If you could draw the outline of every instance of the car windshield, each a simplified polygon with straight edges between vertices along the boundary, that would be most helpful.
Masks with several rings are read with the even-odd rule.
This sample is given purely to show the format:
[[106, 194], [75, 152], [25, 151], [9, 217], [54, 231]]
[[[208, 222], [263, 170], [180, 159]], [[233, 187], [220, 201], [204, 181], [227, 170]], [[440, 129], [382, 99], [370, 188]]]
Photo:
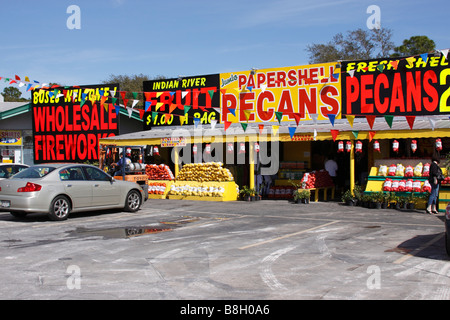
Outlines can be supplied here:
[[14, 175], [14, 178], [24, 179], [35, 178], [41, 178], [45, 176], [49, 173], [56, 169], [54, 168], [56, 167], [48, 166], [42, 166], [36, 165], [38, 166], [33, 166], [26, 169]]

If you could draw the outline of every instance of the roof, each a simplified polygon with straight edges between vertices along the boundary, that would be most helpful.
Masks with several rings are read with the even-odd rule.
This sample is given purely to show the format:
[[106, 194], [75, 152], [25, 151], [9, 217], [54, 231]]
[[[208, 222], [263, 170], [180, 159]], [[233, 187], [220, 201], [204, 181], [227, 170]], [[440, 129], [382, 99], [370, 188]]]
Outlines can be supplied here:
[[[394, 116], [391, 128], [383, 117], [376, 117], [372, 129], [365, 118], [355, 118], [352, 127], [345, 117], [342, 119], [335, 119], [334, 126], [328, 121], [321, 120], [315, 123], [311, 120], [307, 121], [301, 121], [298, 127], [294, 121], [290, 122], [282, 122], [279, 126], [278, 135], [288, 139], [280, 139], [284, 141], [291, 141], [289, 127], [296, 127], [295, 134], [313, 134], [315, 129], [318, 135], [318, 140], [332, 139], [331, 130], [338, 130], [341, 135], [338, 139], [354, 139], [353, 131], [360, 133], [358, 139], [368, 139], [370, 131], [376, 132], [375, 138], [418, 138], [446, 136], [450, 137], [450, 123], [448, 115], [439, 115], [437, 116], [416, 116], [413, 125], [413, 131], [410, 127], [404, 116]], [[174, 136], [202, 137], [223, 136], [247, 137], [252, 135], [256, 136], [259, 132], [259, 123], [249, 123], [245, 133], [240, 123], [233, 123], [225, 132], [223, 124], [217, 124], [213, 130], [210, 125], [200, 125], [196, 128], [191, 126], [158, 127], [151, 130], [135, 132], [107, 138], [101, 139], [101, 143], [109, 143], [117, 144], [129, 142], [131, 140], [141, 140], [142, 144], [155, 143], [157, 139]], [[270, 127], [279, 123], [263, 123], [265, 127], [262, 134], [271, 134]], [[149, 142], [144, 140], [154, 140]]]
[[22, 114], [31, 111], [31, 103], [29, 102], [0, 102], [0, 120], [2, 120]]

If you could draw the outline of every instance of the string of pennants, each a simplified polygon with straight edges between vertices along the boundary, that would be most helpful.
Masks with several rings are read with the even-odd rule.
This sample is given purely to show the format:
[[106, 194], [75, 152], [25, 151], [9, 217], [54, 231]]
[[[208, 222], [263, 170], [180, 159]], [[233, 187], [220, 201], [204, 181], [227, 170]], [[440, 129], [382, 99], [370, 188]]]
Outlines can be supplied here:
[[[27, 85], [27, 91], [35, 90], [40, 88], [40, 90], [54, 90], [48, 94], [51, 96], [68, 98], [69, 91], [65, 89], [61, 92], [60, 85], [54, 85], [49, 88], [47, 83], [42, 84], [36, 80], [31, 81], [27, 76], [22, 80], [17, 74], [13, 78], [0, 76], [0, 80], [2, 79], [10, 84], [16, 84], [20, 87]], [[148, 96], [149, 92], [131, 92], [133, 99], [126, 99], [127, 91], [118, 91], [122, 99], [123, 105], [127, 110], [130, 118], [134, 108], [140, 101], [137, 94], [141, 93], [145, 97], [144, 102], [144, 109], [134, 109], [139, 111], [140, 119], [143, 119], [144, 113], [150, 109], [152, 104]], [[119, 99], [116, 95], [116, 91], [110, 91], [111, 101], [107, 102], [109, 97], [105, 95], [103, 91], [99, 89], [100, 99], [100, 105], [108, 111], [108, 107], [109, 103], [115, 108], [115, 112], [118, 114], [120, 110]], [[276, 111], [275, 115], [280, 125], [283, 115], [291, 115], [294, 117], [297, 127], [288, 126], [288, 130], [292, 140], [297, 129], [304, 114], [298, 113], [290, 114]], [[352, 128], [355, 116], [365, 116], [371, 131], [369, 131], [369, 141], [371, 141], [376, 132], [372, 130], [376, 116], [372, 115], [346, 115], [347, 120]], [[158, 114], [164, 115], [166, 123], [170, 119], [172, 112], [179, 106], [176, 104], [170, 104], [168, 113], [159, 111], [159, 109], [164, 103], [158, 102], [155, 107], [155, 111], [151, 111], [153, 117]], [[428, 53], [418, 55], [390, 61], [389, 64], [396, 70], [401, 60], [405, 60], [412, 66], [416, 56], [420, 56], [425, 63], [428, 58]], [[353, 78], [356, 69], [345, 71], [336, 72], [336, 69], [340, 69], [339, 61], [334, 72], [331, 76], [338, 81], [340, 74], [347, 73]], [[244, 114], [246, 118], [247, 122], [240, 122], [243, 130], [246, 131], [252, 110], [243, 110]], [[85, 88], [81, 96], [81, 107], [86, 102], [89, 92], [96, 89]], [[181, 124], [184, 123], [185, 117], [192, 118], [187, 115], [192, 106], [184, 105], [184, 115], [179, 115]], [[405, 116], [411, 131], [413, 128], [415, 116]], [[386, 122], [391, 129], [394, 116], [390, 115], [384, 115]], [[254, 88], [251, 86], [245, 86], [242, 90], [236, 88], [227, 90], [233, 90], [239, 93], [249, 89], [250, 93]], [[329, 120], [333, 127], [335, 122], [336, 114], [327, 114]], [[448, 60], [449, 49], [437, 50]], [[330, 130], [334, 142], [339, 134], [339, 130]], [[309, 114], [314, 124], [317, 124], [318, 114]], [[224, 121], [224, 130], [226, 131], [234, 122], [228, 121]], [[272, 125], [272, 134], [276, 135], [279, 129], [279, 125]], [[383, 72], [385, 68], [385, 64], [381, 64], [377, 66], [378, 72]], [[228, 108], [229, 112], [236, 118], [236, 108]], [[200, 118], [193, 117], [195, 128], [200, 122]], [[211, 128], [215, 128], [218, 120], [211, 120]], [[259, 130], [261, 134], [266, 124], [258, 124]], [[435, 126], [434, 120], [429, 118], [431, 128], [434, 130]], [[208, 93], [212, 100], [215, 90], [209, 90]], [[77, 98], [78, 92], [74, 91], [72, 97], [72, 101]], [[331, 77], [319, 76], [319, 80], [325, 80]], [[263, 92], [266, 90], [267, 86], [263, 84], [260, 87]], [[187, 91], [182, 91], [182, 98], [186, 97]], [[221, 94], [225, 94], [227, 89], [220, 89]], [[317, 136], [317, 132], [314, 128], [314, 141]], [[304, 79], [306, 85], [312, 79]], [[220, 108], [213, 108], [216, 112], [220, 113]], [[157, 92], [157, 99], [162, 93], [164, 92]], [[130, 100], [132, 100], [131, 107], [127, 107]], [[363, 73], [367, 71], [368, 67], [362, 69]], [[79, 88], [79, 86], [73, 86], [69, 88]], [[173, 96], [176, 92], [169, 92]], [[92, 103], [94, 103], [96, 99], [92, 99]], [[355, 134], [356, 131], [351, 131]]]

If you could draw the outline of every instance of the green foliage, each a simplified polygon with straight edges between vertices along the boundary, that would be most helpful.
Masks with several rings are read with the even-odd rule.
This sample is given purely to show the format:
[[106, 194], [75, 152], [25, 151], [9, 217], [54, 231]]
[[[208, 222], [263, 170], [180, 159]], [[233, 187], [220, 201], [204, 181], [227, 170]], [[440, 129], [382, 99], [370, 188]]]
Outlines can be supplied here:
[[403, 44], [400, 46], [394, 48], [394, 53], [392, 57], [408, 56], [412, 56], [435, 51], [436, 46], [434, 41], [430, 39], [426, 36], [413, 36], [408, 39], [403, 40]]

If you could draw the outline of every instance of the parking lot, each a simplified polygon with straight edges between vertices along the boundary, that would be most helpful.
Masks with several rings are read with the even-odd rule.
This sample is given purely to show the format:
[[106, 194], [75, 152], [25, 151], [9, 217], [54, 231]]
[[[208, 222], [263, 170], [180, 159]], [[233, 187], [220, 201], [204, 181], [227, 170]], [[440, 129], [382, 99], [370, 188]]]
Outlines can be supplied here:
[[335, 202], [322, 202], [306, 204], [295, 204], [284, 201], [231, 202], [223, 203], [169, 200], [150, 200], [135, 214], [118, 211], [79, 213], [62, 222], [51, 222], [46, 215], [30, 215], [23, 219], [14, 218], [7, 213], [0, 213], [0, 281], [2, 285], [0, 299], [247, 299], [265, 300], [294, 299], [450, 299], [450, 263], [444, 247], [444, 230], [443, 215], [433, 216], [417, 211], [380, 210], [345, 206]]

